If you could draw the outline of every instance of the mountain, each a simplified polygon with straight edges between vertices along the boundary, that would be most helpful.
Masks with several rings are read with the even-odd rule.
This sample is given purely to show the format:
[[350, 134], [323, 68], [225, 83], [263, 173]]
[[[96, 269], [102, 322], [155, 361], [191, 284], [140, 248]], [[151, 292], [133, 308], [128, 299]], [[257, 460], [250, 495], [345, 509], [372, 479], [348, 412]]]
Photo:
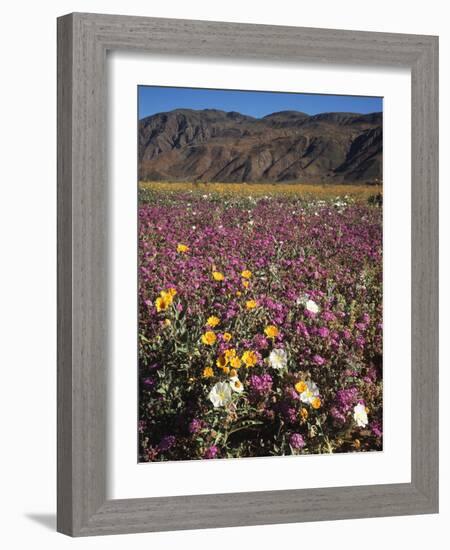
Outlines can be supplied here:
[[361, 114], [353, 113], [323, 113], [311, 116], [298, 111], [286, 111], [276, 112], [259, 119], [236, 112], [228, 112], [212, 109], [199, 110], [177, 109], [170, 112], [156, 114], [139, 120], [139, 180], [157, 181], [263, 182], [348, 183], [358, 182], [373, 183], [382, 181], [382, 113]]

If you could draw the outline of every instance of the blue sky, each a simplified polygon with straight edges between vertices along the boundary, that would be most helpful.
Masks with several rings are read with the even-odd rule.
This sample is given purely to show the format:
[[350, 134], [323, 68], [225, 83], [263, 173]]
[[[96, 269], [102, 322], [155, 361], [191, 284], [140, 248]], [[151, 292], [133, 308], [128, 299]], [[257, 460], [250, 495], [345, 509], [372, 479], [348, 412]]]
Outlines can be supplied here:
[[229, 111], [235, 111], [259, 118], [273, 112], [287, 110], [295, 110], [313, 114], [325, 112], [347, 112], [366, 113], [382, 111], [382, 98], [378, 97], [359, 96], [268, 92], [258, 92], [186, 88], [138, 86], [139, 100], [139, 119], [156, 113], [169, 111], [179, 108], [202, 109], [208, 108]]

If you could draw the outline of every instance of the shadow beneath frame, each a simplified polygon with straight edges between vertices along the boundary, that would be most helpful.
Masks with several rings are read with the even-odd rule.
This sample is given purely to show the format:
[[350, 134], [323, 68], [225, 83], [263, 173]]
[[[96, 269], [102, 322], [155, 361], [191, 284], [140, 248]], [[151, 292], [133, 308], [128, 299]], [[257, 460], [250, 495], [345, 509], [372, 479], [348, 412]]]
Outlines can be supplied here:
[[50, 514], [28, 513], [24, 515], [28, 519], [35, 522], [52, 531], [56, 531], [56, 514]]

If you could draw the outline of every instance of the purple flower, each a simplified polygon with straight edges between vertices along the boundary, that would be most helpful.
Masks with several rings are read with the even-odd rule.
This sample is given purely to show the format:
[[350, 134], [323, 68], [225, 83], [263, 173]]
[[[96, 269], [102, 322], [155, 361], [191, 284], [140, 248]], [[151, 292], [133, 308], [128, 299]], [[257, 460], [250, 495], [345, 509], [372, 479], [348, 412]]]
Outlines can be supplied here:
[[267, 349], [269, 345], [268, 341], [265, 336], [261, 334], [258, 334], [254, 336], [253, 340], [253, 344], [258, 350], [262, 350]]
[[158, 446], [160, 451], [166, 451], [170, 449], [175, 445], [176, 441], [176, 440], [175, 436], [171, 435], [165, 435], [161, 440]]
[[330, 409], [330, 413], [333, 419], [337, 421], [340, 424], [344, 424], [346, 419], [346, 418], [342, 412], [337, 407], [333, 407]]
[[297, 433], [293, 433], [290, 437], [289, 443], [292, 448], [295, 449], [300, 449], [304, 447], [305, 446], [305, 442], [301, 434]]
[[298, 423], [298, 415], [297, 410], [293, 407], [290, 406], [288, 402], [282, 402], [280, 405], [279, 409], [281, 413], [284, 417], [287, 422], [291, 424], [295, 424]]
[[142, 383], [148, 388], [152, 388], [155, 384], [155, 380], [152, 378], [150, 377], [148, 377], [144, 379]]
[[189, 433], [194, 434], [198, 433], [202, 428], [203, 426], [203, 421], [195, 418], [189, 423], [188, 429]]
[[296, 333], [300, 335], [307, 339], [310, 337], [309, 332], [305, 324], [301, 322], [298, 322], [296, 326]]
[[345, 329], [342, 331], [342, 335], [343, 339], [348, 341], [351, 340], [352, 335], [350, 330], [349, 329]]
[[336, 317], [332, 312], [328, 311], [324, 311], [322, 315], [323, 320], [328, 321], [332, 321], [336, 320]]
[[272, 377], [268, 374], [264, 374], [260, 375], [251, 375], [249, 380], [249, 384], [250, 388], [253, 392], [259, 396], [265, 395], [271, 391], [273, 382]]
[[328, 328], [324, 327], [320, 327], [317, 332], [318, 332], [318, 335], [323, 338], [327, 338], [329, 336], [330, 332]]
[[357, 402], [358, 398], [358, 390], [355, 386], [350, 388], [344, 389], [339, 390], [336, 392], [335, 401], [338, 407], [345, 413], [349, 411], [353, 405]]
[[203, 458], [208, 459], [215, 459], [218, 453], [218, 447], [215, 445], [211, 445], [204, 453]]
[[326, 362], [326, 360], [322, 357], [320, 355], [316, 354], [317, 355], [314, 355], [312, 359], [315, 364], [319, 366], [321, 366], [325, 364]]
[[144, 420], [139, 420], [138, 425], [138, 432], [143, 434], [147, 426], [147, 422]]
[[381, 424], [379, 421], [375, 421], [370, 424], [370, 428], [372, 432], [376, 437], [381, 438], [382, 436], [382, 429]]

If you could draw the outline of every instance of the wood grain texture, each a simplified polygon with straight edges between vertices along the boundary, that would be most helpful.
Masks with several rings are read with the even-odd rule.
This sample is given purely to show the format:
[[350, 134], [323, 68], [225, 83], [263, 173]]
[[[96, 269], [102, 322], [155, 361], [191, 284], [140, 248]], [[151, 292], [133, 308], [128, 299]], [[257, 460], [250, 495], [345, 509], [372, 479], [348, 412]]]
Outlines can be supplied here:
[[[71, 14], [58, 19], [58, 531], [74, 536], [311, 521], [438, 512], [438, 507], [438, 283], [438, 37], [334, 30], [87, 14]], [[412, 76], [412, 459], [412, 482], [407, 484], [204, 495], [107, 501], [106, 496], [106, 441], [107, 425], [106, 388], [108, 368], [108, 231], [109, 193], [106, 166], [106, 51], [130, 49], [151, 54], [227, 57], [237, 61], [243, 59], [340, 64], [356, 64], [410, 67]]]

